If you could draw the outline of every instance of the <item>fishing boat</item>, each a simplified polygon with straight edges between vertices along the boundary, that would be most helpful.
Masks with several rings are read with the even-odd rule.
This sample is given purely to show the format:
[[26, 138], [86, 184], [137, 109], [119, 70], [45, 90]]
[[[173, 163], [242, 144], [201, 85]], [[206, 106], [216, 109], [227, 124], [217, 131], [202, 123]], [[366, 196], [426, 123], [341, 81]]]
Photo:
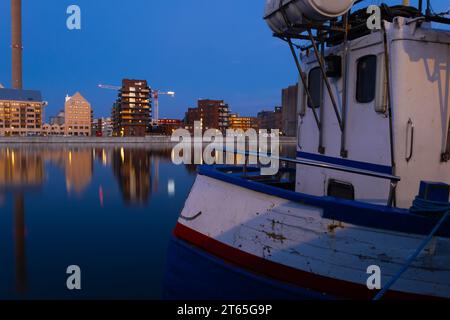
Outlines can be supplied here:
[[[297, 157], [293, 159], [279, 158], [286, 166], [274, 177], [261, 176], [258, 168], [249, 166], [199, 166], [198, 175], [176, 225], [168, 259], [165, 296], [170, 299], [444, 299], [450, 298], [450, 95], [450, 31], [435, 26], [450, 23], [444, 14], [434, 13], [430, 0], [413, 8], [407, 4], [356, 9], [354, 5], [362, 1], [267, 0], [265, 18], [276, 37], [287, 44], [299, 73]], [[382, 16], [379, 28], [370, 28], [367, 22], [378, 13]], [[370, 282], [378, 276], [380, 284]]]

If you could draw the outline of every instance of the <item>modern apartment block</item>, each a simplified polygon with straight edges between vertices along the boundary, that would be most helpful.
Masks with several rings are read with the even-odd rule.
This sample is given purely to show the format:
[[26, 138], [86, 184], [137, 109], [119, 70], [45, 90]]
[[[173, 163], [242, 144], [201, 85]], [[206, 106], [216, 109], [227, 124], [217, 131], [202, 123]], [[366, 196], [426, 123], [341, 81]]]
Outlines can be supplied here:
[[0, 88], [0, 136], [33, 136], [42, 134], [42, 124], [44, 103], [40, 92], [32, 90], [8, 89]]
[[200, 113], [198, 108], [188, 108], [187, 112], [186, 112], [184, 121], [185, 125], [185, 128], [189, 130], [192, 134], [194, 130], [199, 128], [194, 128], [194, 122], [198, 121], [199, 123], [201, 116], [200, 118]]
[[272, 111], [263, 111], [258, 113], [258, 121], [259, 127], [260, 129], [273, 130], [277, 129], [280, 130], [280, 134], [282, 134], [282, 107], [274, 107], [276, 108]]
[[103, 122], [102, 118], [97, 118], [99, 119], [93, 119], [91, 127], [91, 135], [94, 136], [100, 137], [103, 136], [102, 130]]
[[144, 136], [149, 132], [151, 121], [151, 90], [146, 80], [136, 80], [124, 79], [122, 82], [122, 87], [119, 92], [119, 96], [116, 102], [114, 103], [112, 112], [113, 130], [114, 136]]
[[71, 97], [67, 96], [65, 104], [65, 136], [91, 136], [92, 111], [91, 106], [89, 102], [78, 92]]
[[258, 130], [259, 126], [258, 125], [258, 121], [256, 117], [244, 117], [240, 116], [237, 114], [230, 114], [229, 121], [230, 125], [230, 129], [248, 131], [246, 130], [253, 129]]
[[99, 119], [94, 119], [92, 125], [92, 135], [94, 136], [109, 137], [113, 136], [113, 130], [112, 119], [110, 118], [97, 118]]
[[189, 108], [186, 114], [185, 123], [186, 121], [186, 126], [192, 133], [194, 129], [194, 122], [198, 120], [201, 124], [203, 131], [210, 129], [217, 129], [224, 133], [228, 129], [230, 125], [229, 120], [229, 106], [222, 100], [212, 100], [207, 99], [203, 100], [198, 100], [198, 104], [197, 108]]
[[102, 133], [104, 137], [109, 137], [113, 136], [113, 123], [111, 117], [107, 117], [109, 118], [102, 118]]
[[298, 84], [296, 84], [282, 90], [282, 131], [284, 135], [289, 136], [295, 137], [297, 134], [297, 113], [298, 91]]
[[183, 121], [179, 119], [169, 119], [165, 118], [167, 119], [159, 119], [158, 122], [159, 133], [166, 135], [170, 135], [176, 130], [183, 127]]

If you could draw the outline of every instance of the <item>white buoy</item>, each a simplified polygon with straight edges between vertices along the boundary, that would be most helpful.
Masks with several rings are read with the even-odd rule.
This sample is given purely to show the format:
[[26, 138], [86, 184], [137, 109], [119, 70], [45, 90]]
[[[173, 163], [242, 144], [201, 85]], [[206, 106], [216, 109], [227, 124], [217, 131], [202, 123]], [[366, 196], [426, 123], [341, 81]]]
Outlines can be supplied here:
[[283, 7], [287, 18], [290, 23], [301, 24], [305, 17], [310, 20], [317, 21], [324, 21], [344, 15], [354, 4], [355, 0], [272, 0], [266, 0], [265, 14], [265, 18], [270, 28], [276, 33], [281, 33], [287, 31], [289, 28], [283, 15], [279, 9]]

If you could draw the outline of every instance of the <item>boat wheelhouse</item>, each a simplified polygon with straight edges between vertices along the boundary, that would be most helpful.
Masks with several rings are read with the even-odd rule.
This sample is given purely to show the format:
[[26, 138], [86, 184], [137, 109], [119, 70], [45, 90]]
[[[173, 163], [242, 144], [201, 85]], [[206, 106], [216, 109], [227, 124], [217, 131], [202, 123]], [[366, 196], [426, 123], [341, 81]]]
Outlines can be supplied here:
[[[276, 36], [288, 44], [299, 72], [298, 142], [296, 159], [279, 159], [295, 167], [295, 177], [288, 181], [258, 176], [257, 168], [242, 168], [226, 166], [202, 166], [176, 227], [171, 262], [176, 256], [183, 257], [183, 272], [193, 271], [178, 278], [176, 270], [169, 267], [168, 277], [179, 286], [168, 288], [167, 297], [186, 298], [354, 298], [358, 299], [389, 298], [450, 298], [450, 185], [450, 31], [435, 28], [434, 22], [450, 24], [449, 20], [430, 11], [422, 12], [422, 0], [417, 8], [407, 6], [381, 7], [382, 27], [374, 31], [367, 28], [367, 10], [347, 11], [354, 1], [337, 1], [328, 14], [312, 0], [269, 0], [265, 17]], [[368, 282], [374, 266], [381, 276], [381, 291], [372, 289]], [[278, 176], [285, 177], [293, 172], [283, 169]], [[208, 284], [202, 285], [207, 276]]]

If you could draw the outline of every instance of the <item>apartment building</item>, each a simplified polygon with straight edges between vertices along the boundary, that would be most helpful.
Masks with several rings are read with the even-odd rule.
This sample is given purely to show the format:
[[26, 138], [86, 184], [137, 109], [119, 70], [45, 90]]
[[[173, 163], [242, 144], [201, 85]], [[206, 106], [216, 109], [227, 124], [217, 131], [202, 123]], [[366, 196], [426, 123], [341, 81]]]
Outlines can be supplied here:
[[45, 104], [42, 100], [41, 92], [32, 90], [10, 89], [0, 88], [0, 136], [34, 136], [42, 134], [42, 127], [43, 111]]
[[151, 115], [151, 90], [146, 80], [136, 80], [124, 79], [122, 82], [122, 86], [117, 100], [113, 106], [112, 112], [113, 132], [114, 136], [144, 136], [150, 131]]
[[78, 92], [71, 96], [72, 97], [66, 96], [65, 107], [65, 123], [64, 128], [66, 136], [91, 136], [92, 113], [92, 109], [90, 103]]
[[230, 125], [229, 120], [229, 105], [222, 100], [217, 100], [203, 99], [198, 101], [197, 108], [189, 108], [186, 114], [185, 120], [187, 129], [193, 132], [195, 128], [194, 127], [194, 122], [199, 121], [204, 132], [209, 129], [217, 129], [225, 134], [226, 129], [228, 129]]
[[237, 114], [230, 114], [229, 118], [230, 128], [230, 129], [248, 131], [246, 130], [253, 129], [258, 130], [259, 126], [258, 125], [258, 119], [255, 117], [246, 117], [240, 116]]

